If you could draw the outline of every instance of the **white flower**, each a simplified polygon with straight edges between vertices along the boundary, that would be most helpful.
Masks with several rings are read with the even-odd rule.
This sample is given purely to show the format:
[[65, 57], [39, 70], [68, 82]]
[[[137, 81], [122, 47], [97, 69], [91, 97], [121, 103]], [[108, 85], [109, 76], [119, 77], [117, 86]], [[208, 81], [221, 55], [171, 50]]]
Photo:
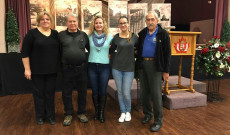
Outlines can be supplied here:
[[214, 59], [214, 57], [212, 55], [211, 58], [212, 62]]
[[220, 69], [226, 68], [224, 67], [226, 66], [222, 63], [221, 62]]
[[219, 46], [219, 43], [215, 43], [214, 46], [216, 48], [220, 47]]
[[223, 73], [218, 73], [219, 76], [223, 76]]
[[220, 58], [220, 56], [221, 56], [219, 51], [217, 51], [216, 56], [216, 58]]

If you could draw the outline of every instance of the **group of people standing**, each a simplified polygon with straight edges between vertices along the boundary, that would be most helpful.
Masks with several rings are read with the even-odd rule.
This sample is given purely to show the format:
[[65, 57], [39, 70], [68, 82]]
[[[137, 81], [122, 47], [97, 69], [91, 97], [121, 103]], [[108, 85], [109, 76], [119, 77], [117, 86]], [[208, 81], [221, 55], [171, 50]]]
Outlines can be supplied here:
[[[94, 17], [89, 27], [89, 32], [88, 36], [85, 32], [78, 30], [78, 18], [72, 14], [68, 15], [66, 20], [67, 30], [63, 31], [59, 33], [51, 28], [53, 21], [51, 16], [48, 12], [44, 11], [37, 16], [38, 27], [29, 31], [23, 40], [22, 51], [22, 59], [25, 70], [25, 77], [32, 82], [34, 87], [33, 92], [37, 124], [42, 125], [46, 121], [53, 125], [56, 123], [55, 114], [54, 98], [57, 73], [61, 72], [63, 80], [62, 96], [64, 105], [65, 117], [63, 123], [64, 126], [69, 126], [73, 118], [73, 114], [72, 93], [73, 89], [77, 89], [78, 93], [78, 107], [77, 116], [80, 121], [84, 123], [88, 122], [86, 111], [87, 78], [89, 78], [92, 90], [92, 97], [95, 110], [94, 120], [98, 120], [103, 124], [105, 120], [104, 112], [106, 103], [106, 91], [110, 75], [110, 54], [116, 52], [112, 66], [112, 74], [116, 84], [121, 113], [118, 122], [131, 121], [131, 96], [130, 91], [134, 77], [135, 65], [135, 56], [136, 58], [136, 63], [140, 76], [143, 105], [143, 112], [145, 116], [142, 120], [143, 124], [148, 123], [154, 115], [154, 123], [149, 130], [154, 132], [158, 131], [162, 126], [163, 118], [161, 92], [161, 84], [162, 78], [167, 80], [169, 76], [168, 72], [171, 53], [169, 37], [167, 33], [158, 23], [157, 15], [150, 11], [146, 17], [146, 27], [137, 35], [129, 31], [129, 21], [127, 17], [121, 17], [118, 21], [118, 26], [121, 32], [113, 36], [109, 33], [109, 29], [105, 19], [100, 16]], [[151, 100], [154, 104], [154, 113], [152, 110]], [[85, 50], [88, 50], [89, 54], [88, 58]]]

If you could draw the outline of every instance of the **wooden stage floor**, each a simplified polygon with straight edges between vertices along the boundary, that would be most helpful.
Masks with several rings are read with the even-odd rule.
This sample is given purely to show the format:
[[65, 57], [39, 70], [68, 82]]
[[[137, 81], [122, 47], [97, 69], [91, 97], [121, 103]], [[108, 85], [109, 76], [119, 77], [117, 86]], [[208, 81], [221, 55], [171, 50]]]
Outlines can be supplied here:
[[163, 127], [159, 132], [155, 133], [150, 132], [150, 127], [153, 122], [153, 120], [148, 124], [143, 125], [141, 122], [143, 115], [141, 111], [132, 110], [132, 119], [130, 122], [118, 123], [118, 119], [120, 115], [119, 106], [118, 102], [110, 97], [108, 97], [105, 112], [106, 120], [103, 124], [98, 121], [94, 121], [93, 118], [94, 109], [91, 97], [92, 95], [91, 90], [88, 90], [87, 101], [87, 107], [86, 109], [89, 122], [85, 124], [80, 122], [76, 117], [76, 105], [77, 97], [76, 99], [77, 92], [73, 92], [74, 98], [73, 98], [75, 109], [74, 107], [75, 112], [73, 121], [71, 126], [65, 127], [62, 124], [64, 116], [63, 105], [61, 96], [61, 92], [56, 92], [55, 102], [56, 108], [56, 118], [57, 122], [54, 126], [47, 123], [43, 125], [37, 125], [35, 119], [34, 107], [33, 103], [32, 94], [15, 95], [11, 95], [3, 97], [0, 97], [0, 135], [95, 135], [144, 135], [157, 134], [168, 135], [166, 134], [175, 135], [190, 134], [203, 135], [207, 134], [220, 135], [230, 135], [230, 79], [227, 80], [221, 80], [220, 93], [223, 100], [222, 102], [208, 102], [207, 106], [203, 107], [190, 108], [175, 110], [167, 110], [165, 107], [163, 111], [164, 112]]

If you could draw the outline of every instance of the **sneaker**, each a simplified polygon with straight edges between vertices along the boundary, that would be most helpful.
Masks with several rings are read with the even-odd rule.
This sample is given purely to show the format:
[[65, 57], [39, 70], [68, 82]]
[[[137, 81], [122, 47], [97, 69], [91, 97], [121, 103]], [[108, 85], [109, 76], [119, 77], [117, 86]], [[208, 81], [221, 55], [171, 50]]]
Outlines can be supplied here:
[[130, 112], [126, 112], [125, 117], [125, 121], [131, 121], [131, 116]]
[[88, 119], [85, 114], [79, 114], [81, 115], [77, 115], [77, 116], [82, 123], [87, 123], [88, 121]]
[[71, 123], [72, 119], [72, 115], [69, 115], [65, 116], [63, 123], [64, 126], [69, 126]]
[[119, 119], [117, 120], [120, 122], [124, 122], [126, 116], [125, 113], [121, 113], [121, 115]]
[[56, 120], [55, 117], [50, 117], [45, 120], [50, 123], [52, 125], [56, 124]]
[[44, 123], [44, 119], [42, 118], [38, 118], [37, 121], [38, 126], [39, 125], [43, 125]]

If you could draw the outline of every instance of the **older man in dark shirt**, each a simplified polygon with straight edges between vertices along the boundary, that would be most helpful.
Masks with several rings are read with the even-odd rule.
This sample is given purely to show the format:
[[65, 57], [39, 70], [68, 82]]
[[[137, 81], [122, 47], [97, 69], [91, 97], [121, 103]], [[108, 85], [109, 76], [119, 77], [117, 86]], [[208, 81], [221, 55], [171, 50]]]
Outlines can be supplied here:
[[67, 18], [67, 25], [68, 29], [59, 33], [60, 39], [60, 41], [62, 45], [62, 53], [61, 60], [62, 64], [63, 86], [62, 96], [64, 105], [65, 115], [64, 121], [63, 124], [64, 126], [68, 126], [71, 124], [73, 111], [72, 98], [72, 90], [76, 88], [77, 88], [78, 92], [78, 110], [77, 115], [80, 121], [84, 123], [89, 121], [88, 120], [85, 114], [86, 103], [87, 87], [87, 66], [86, 68], [87, 57], [85, 51], [85, 47], [88, 51], [89, 49], [89, 40], [87, 34], [83, 32], [78, 29], [78, 21], [75, 15], [69, 15]]
[[[168, 71], [170, 62], [171, 54], [170, 40], [167, 32], [158, 25], [158, 19], [156, 14], [150, 11], [146, 17], [146, 21], [147, 27], [142, 30], [139, 34], [139, 44], [137, 48], [138, 52], [138, 63], [140, 70], [140, 79], [142, 94], [143, 112], [145, 116], [142, 120], [142, 124], [148, 123], [151, 119], [154, 114], [154, 123], [149, 130], [155, 132], [159, 131], [162, 126], [163, 118], [162, 101], [162, 97], [161, 86], [162, 76], [164, 80], [168, 79], [169, 75]], [[153, 99], [153, 109], [151, 103], [151, 102]], [[154, 112], [151, 110], [154, 109]]]

